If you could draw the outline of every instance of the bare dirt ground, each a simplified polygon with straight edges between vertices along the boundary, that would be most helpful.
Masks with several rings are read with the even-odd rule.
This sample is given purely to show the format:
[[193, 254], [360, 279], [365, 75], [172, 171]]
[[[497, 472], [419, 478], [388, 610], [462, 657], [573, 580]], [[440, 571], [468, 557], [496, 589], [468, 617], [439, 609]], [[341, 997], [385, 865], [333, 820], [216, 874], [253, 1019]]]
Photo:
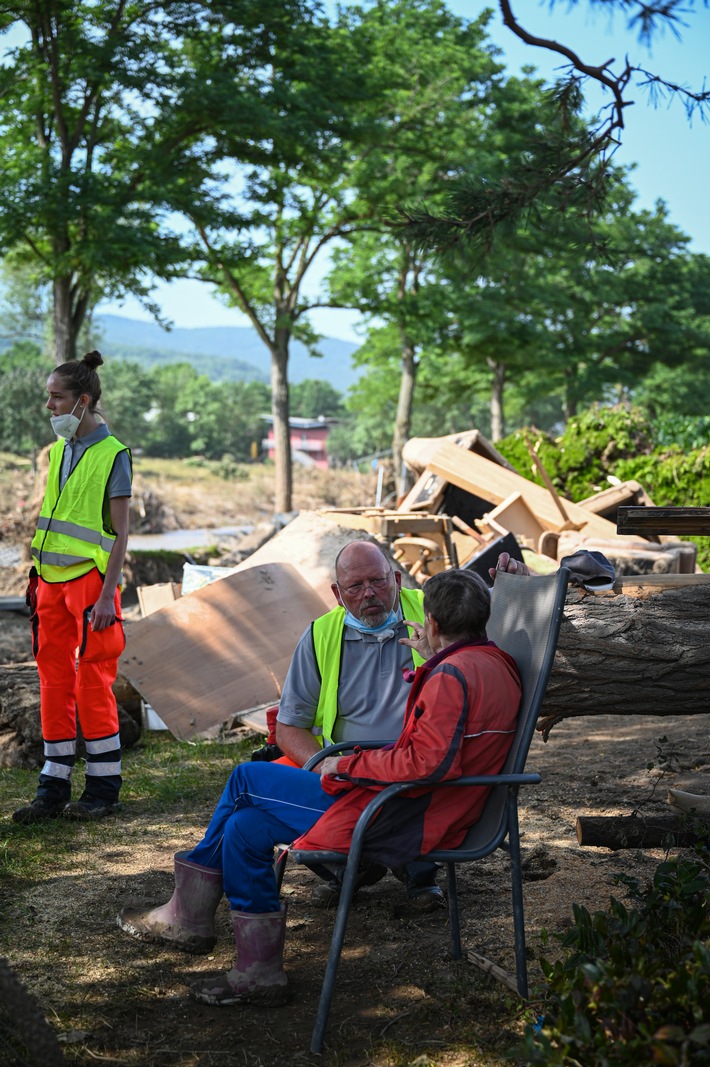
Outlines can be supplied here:
[[[48, 867], [54, 827], [32, 830], [37, 850], [37, 877], [13, 877], [13, 834], [10, 811], [0, 812], [1, 950], [42, 1003], [50, 1021], [65, 1040], [67, 1062], [121, 1064], [139, 1067], [206, 1067], [210, 1065], [277, 1067], [286, 1064], [325, 1064], [340, 1067], [492, 1067], [499, 1064], [522, 1030], [525, 1014], [515, 996], [469, 963], [455, 963], [449, 959], [446, 912], [423, 915], [408, 910], [401, 885], [391, 876], [362, 892], [350, 922], [323, 1056], [313, 1057], [308, 1048], [334, 915], [311, 904], [315, 876], [299, 867], [288, 868], [283, 889], [289, 908], [286, 960], [293, 996], [291, 1005], [275, 1009], [213, 1008], [189, 1000], [188, 985], [199, 974], [232, 966], [226, 903], [218, 911], [219, 940], [210, 957], [192, 957], [132, 940], [116, 928], [115, 915], [124, 904], [164, 902], [171, 890], [172, 853], [197, 841], [211, 811], [208, 804], [159, 817], [134, 802], [126, 804], [120, 820], [71, 828], [71, 848]], [[539, 987], [543, 930], [561, 933], [571, 925], [573, 902], [597, 911], [625, 891], [613, 882], [617, 874], [649, 880], [664, 851], [634, 849], [615, 852], [578, 846], [574, 829], [576, 816], [665, 812], [668, 785], [708, 793], [710, 716], [648, 716], [569, 718], [554, 728], [547, 744], [537, 737], [527, 767], [541, 772], [544, 781], [524, 794], [520, 811], [526, 869], [525, 900], [531, 983]], [[460, 874], [464, 945], [514, 971], [507, 860], [499, 853]], [[0, 663], [29, 660], [27, 620], [18, 614], [0, 613]], [[131, 753], [126, 754], [126, 775], [131, 773]], [[208, 509], [190, 519], [196, 526]], [[544, 954], [557, 952], [554, 942]]]

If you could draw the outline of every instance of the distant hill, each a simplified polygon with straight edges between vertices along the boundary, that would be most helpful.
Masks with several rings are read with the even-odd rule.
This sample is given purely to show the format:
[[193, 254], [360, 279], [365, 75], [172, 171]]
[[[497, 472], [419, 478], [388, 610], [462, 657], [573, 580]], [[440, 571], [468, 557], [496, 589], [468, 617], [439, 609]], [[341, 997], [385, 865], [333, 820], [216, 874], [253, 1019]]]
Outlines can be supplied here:
[[[155, 324], [108, 314], [94, 316], [94, 323], [104, 335], [100, 343], [102, 352], [110, 357], [133, 361], [147, 368], [183, 361], [190, 363], [198, 373], [204, 374], [214, 381], [270, 381], [270, 355], [254, 329], [246, 327], [219, 327], [175, 328], [168, 332]], [[307, 379], [323, 379], [343, 394], [363, 373], [352, 366], [352, 356], [358, 345], [330, 337], [321, 341], [322, 358], [311, 357], [299, 341], [292, 344], [289, 365], [289, 380], [295, 384]]]

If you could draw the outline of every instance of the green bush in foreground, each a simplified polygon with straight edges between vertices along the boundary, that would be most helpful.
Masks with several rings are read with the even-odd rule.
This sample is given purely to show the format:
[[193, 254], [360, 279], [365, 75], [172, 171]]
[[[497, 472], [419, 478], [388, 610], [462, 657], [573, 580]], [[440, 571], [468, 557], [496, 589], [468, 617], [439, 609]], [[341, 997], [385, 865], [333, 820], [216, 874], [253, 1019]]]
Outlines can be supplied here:
[[619, 878], [626, 886], [634, 906], [629, 908], [613, 897], [608, 910], [591, 915], [585, 908], [574, 905], [575, 926], [560, 940], [569, 953], [557, 962], [541, 961], [548, 987], [541, 1028], [528, 1031], [521, 1053], [529, 1065], [576, 1067], [620, 1067], [627, 1065], [667, 1065], [671, 1067], [699, 1067], [710, 1063], [710, 876], [709, 855], [706, 851], [694, 859], [665, 861], [658, 866], [652, 885], [643, 891], [635, 879]]

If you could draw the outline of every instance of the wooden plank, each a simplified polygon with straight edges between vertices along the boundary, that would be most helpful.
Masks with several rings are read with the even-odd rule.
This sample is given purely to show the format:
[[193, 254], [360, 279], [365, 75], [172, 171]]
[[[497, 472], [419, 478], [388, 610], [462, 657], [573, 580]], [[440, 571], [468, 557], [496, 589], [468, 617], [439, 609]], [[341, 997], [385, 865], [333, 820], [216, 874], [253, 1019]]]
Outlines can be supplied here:
[[710, 536], [710, 507], [672, 507], [628, 506], [618, 508], [617, 531], [621, 534], [667, 534], [705, 536]]
[[119, 669], [177, 738], [189, 738], [229, 719], [236, 712], [268, 703], [277, 703], [296, 643], [310, 621], [324, 612], [322, 599], [290, 563], [274, 563], [248, 568], [212, 583], [127, 626], [127, 647], [120, 660]]
[[179, 583], [168, 582], [136, 587], [142, 618], [172, 603], [181, 596], [181, 587]]
[[540, 537], [545, 531], [523, 497], [521, 493], [514, 493], [490, 512], [486, 513], [480, 522], [488, 524], [497, 534], [503, 535], [507, 532], [513, 531], [516, 536], [525, 538], [533, 549], [537, 549]]
[[[560, 530], [564, 524], [559, 510], [547, 489], [526, 479], [521, 476], [475, 454], [445, 443], [430, 460], [429, 468], [432, 473], [469, 492], [498, 506], [514, 493], [520, 493], [526, 504], [544, 528], [550, 530]], [[585, 536], [613, 538], [617, 536], [616, 526], [571, 501], [561, 498], [571, 521], [580, 528]]]
[[652, 505], [653, 502], [641, 485], [637, 481], [629, 480], [602, 490], [580, 501], [579, 505], [598, 514], [616, 511], [620, 505], [638, 505], [645, 504]]
[[419, 476], [428, 465], [430, 459], [442, 444], [449, 443], [466, 450], [474, 452], [512, 471], [516, 470], [485, 436], [477, 428], [448, 435], [432, 438], [421, 438], [417, 437], [409, 438], [405, 443], [403, 448], [402, 457], [405, 464]]

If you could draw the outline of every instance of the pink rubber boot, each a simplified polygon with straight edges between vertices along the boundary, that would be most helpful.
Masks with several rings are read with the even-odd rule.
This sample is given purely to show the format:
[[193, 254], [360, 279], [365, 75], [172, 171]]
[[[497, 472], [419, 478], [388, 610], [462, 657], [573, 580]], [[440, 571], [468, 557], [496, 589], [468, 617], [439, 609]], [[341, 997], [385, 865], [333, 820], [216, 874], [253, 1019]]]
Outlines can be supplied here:
[[206, 953], [212, 949], [216, 941], [214, 918], [217, 907], [223, 894], [223, 881], [222, 870], [204, 867], [186, 860], [187, 853], [176, 853], [174, 859], [175, 888], [171, 898], [166, 904], [150, 909], [124, 908], [116, 919], [119, 927], [132, 936], [144, 941], [165, 942], [181, 950], [192, 953]]
[[288, 996], [288, 980], [283, 968], [283, 953], [286, 923], [286, 907], [282, 906], [280, 912], [254, 913], [231, 911], [236, 950], [235, 966], [228, 972], [211, 979], [204, 979], [192, 985], [191, 992], [196, 999], [212, 1005], [230, 1005], [238, 1003], [251, 1003], [268, 1006], [274, 1006], [286, 1003]]

